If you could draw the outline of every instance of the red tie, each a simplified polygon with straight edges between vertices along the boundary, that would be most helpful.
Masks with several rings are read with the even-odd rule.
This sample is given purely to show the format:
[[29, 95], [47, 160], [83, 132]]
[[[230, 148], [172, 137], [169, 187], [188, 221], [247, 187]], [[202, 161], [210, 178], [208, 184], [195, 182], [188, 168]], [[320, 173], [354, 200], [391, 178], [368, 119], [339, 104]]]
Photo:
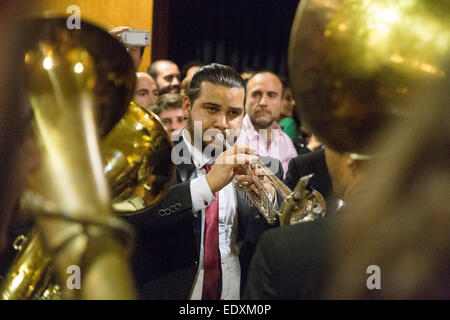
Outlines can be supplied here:
[[[202, 294], [202, 300], [220, 300], [222, 283], [221, 268], [221, 263], [219, 247], [218, 224], [218, 192], [216, 192], [216, 200], [209, 205], [206, 209], [204, 246], [204, 274]], [[205, 168], [207, 173], [208, 173], [212, 165], [206, 163]]]

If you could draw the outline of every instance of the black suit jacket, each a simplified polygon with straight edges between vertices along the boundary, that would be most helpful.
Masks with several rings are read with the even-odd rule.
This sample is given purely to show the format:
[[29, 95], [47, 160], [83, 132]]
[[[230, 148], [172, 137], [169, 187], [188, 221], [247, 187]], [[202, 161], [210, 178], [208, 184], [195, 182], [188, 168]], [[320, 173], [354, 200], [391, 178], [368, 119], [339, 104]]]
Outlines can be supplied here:
[[[176, 166], [176, 179], [163, 200], [156, 206], [141, 214], [125, 218], [135, 227], [137, 235], [137, 243], [133, 259], [133, 266], [139, 296], [144, 299], [188, 299], [197, 273], [200, 249], [201, 233], [201, 212], [192, 212], [190, 181], [197, 177], [197, 172], [187, 148], [180, 133], [175, 139], [174, 151], [179, 152], [183, 161]], [[266, 230], [270, 228], [256, 208], [248, 206], [245, 201], [243, 192], [237, 190], [238, 221], [238, 233], [239, 257], [241, 269], [241, 293], [246, 281], [249, 264], [260, 235]], [[278, 168], [277, 177], [283, 177], [283, 170], [281, 164], [278, 160], [265, 157], [260, 157], [263, 162], [270, 167], [271, 162], [275, 161], [273, 168]]]
[[249, 275], [243, 299], [270, 300], [278, 299], [285, 300], [310, 299], [320, 299], [325, 297], [326, 286], [329, 282], [329, 277], [333, 264], [329, 259], [331, 246], [330, 239], [330, 231], [338, 213], [315, 221], [270, 230], [262, 235], [258, 244], [250, 266]]
[[294, 189], [299, 179], [303, 176], [313, 173], [315, 175], [311, 178], [310, 183], [311, 187], [321, 193], [327, 203], [327, 212], [329, 213], [335, 211], [337, 204], [337, 200], [333, 194], [331, 179], [326, 165], [324, 149], [319, 150], [300, 155], [292, 159], [289, 164], [288, 171], [286, 174], [285, 184], [292, 190]]

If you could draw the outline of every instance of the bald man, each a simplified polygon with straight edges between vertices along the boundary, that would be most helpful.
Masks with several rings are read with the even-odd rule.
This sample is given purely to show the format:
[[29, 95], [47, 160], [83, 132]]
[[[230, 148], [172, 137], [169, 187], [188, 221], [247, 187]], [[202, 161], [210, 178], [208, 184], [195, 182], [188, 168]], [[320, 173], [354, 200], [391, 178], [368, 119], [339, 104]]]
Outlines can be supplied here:
[[136, 75], [137, 79], [136, 88], [133, 98], [133, 101], [139, 105], [147, 109], [151, 105], [157, 102], [159, 93], [158, 94], [158, 89], [156, 83], [152, 77], [148, 74], [144, 72], [137, 72]]
[[147, 71], [150, 76], [155, 80], [159, 90], [159, 94], [174, 93], [180, 93], [181, 88], [180, 85], [180, 72], [178, 66], [173, 62], [169, 60], [157, 60], [151, 64]]
[[245, 145], [255, 149], [257, 154], [263, 156], [268, 156], [280, 160], [283, 167], [284, 172], [288, 172], [288, 167], [289, 161], [297, 156], [297, 152], [291, 139], [283, 132], [276, 121], [280, 116], [283, 92], [283, 86], [279, 77], [271, 72], [264, 71], [255, 74], [247, 83], [247, 92], [245, 108], [246, 114], [243, 120], [241, 132], [236, 144]]

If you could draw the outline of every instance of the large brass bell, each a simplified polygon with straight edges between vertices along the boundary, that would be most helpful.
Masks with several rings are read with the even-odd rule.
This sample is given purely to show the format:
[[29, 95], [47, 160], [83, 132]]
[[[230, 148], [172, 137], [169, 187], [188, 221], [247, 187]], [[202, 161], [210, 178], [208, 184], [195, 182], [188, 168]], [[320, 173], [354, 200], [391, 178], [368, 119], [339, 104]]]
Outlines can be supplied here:
[[327, 146], [339, 152], [350, 154], [357, 158], [367, 156], [366, 148], [381, 129], [397, 119], [409, 116], [411, 106], [420, 101], [426, 103], [430, 89], [443, 83], [449, 76], [444, 72], [450, 49], [450, 13], [448, 1], [434, 0], [400, 0], [394, 1], [372, 0], [302, 0], [298, 8], [291, 32], [288, 62], [291, 83], [300, 117]]

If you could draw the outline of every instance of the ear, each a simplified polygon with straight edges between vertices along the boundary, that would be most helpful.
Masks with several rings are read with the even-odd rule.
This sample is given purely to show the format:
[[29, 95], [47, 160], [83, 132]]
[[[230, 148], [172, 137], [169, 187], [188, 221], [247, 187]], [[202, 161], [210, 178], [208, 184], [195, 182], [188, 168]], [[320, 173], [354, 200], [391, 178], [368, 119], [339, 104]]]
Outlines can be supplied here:
[[346, 165], [350, 170], [353, 173], [351, 174], [356, 174], [356, 171], [358, 167], [358, 160], [354, 159], [349, 156], [346, 156]]
[[185, 117], [186, 118], [188, 117], [191, 111], [192, 107], [191, 102], [189, 98], [190, 97], [184, 96], [182, 102], [182, 108], [183, 114]]

